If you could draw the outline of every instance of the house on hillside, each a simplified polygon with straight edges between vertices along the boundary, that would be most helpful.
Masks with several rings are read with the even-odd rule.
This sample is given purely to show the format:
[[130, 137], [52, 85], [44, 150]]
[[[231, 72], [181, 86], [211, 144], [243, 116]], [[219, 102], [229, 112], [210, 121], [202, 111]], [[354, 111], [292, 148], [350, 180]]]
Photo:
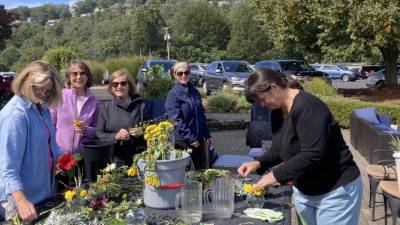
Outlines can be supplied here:
[[60, 22], [62, 20], [60, 19], [50, 19], [52, 20], [47, 20], [45, 25], [46, 27], [49, 26], [54, 26], [55, 24]]

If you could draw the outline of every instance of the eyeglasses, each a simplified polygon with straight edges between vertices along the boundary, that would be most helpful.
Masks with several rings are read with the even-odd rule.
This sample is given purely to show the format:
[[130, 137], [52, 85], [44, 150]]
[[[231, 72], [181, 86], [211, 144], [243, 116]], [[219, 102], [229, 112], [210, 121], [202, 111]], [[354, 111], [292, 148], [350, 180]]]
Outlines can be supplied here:
[[190, 75], [190, 71], [188, 70], [186, 71], [179, 71], [175, 74], [179, 77], [182, 77], [183, 75], [187, 76]]
[[75, 77], [79, 75], [84, 76], [88, 75], [85, 73], [87, 72], [82, 71], [84, 72], [70, 72], [70, 76]]
[[128, 83], [128, 81], [122, 81], [120, 82], [112, 82], [111, 85], [115, 88], [119, 86], [120, 83], [121, 85], [122, 86], [126, 86]]

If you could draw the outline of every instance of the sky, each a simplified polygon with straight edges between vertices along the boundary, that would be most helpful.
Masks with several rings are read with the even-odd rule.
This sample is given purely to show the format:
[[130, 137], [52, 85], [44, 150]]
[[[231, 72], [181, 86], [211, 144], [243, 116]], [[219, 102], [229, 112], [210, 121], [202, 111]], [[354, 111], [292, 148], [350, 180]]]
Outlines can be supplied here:
[[10, 9], [15, 8], [19, 6], [36, 7], [47, 3], [58, 4], [69, 4], [69, 5], [78, 0], [0, 0], [0, 5], [4, 5], [6, 9]]

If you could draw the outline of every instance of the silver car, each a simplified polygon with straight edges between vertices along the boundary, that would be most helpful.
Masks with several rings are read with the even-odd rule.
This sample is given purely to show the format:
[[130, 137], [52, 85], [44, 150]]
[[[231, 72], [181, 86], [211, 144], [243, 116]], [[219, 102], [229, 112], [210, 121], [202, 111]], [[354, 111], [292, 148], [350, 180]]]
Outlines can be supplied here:
[[355, 81], [357, 78], [357, 74], [346, 67], [342, 65], [326, 64], [319, 64], [317, 65], [313, 65], [314, 68], [318, 71], [324, 72], [324, 73], [328, 74], [328, 79], [332, 80], [333, 79], [340, 79], [347, 82], [350, 81]]
[[[385, 69], [382, 69], [374, 73], [368, 77], [366, 83], [367, 87], [380, 87], [384, 86], [385, 80]], [[400, 67], [397, 67], [398, 71], [397, 75], [398, 83], [400, 83]]]

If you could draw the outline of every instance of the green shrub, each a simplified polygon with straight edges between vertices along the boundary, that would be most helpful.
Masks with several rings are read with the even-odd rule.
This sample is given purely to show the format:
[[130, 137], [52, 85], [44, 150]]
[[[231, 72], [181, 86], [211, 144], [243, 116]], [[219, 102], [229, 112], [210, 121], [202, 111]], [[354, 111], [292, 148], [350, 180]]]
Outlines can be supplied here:
[[145, 59], [142, 57], [121, 57], [119, 58], [110, 58], [105, 60], [104, 64], [110, 75], [115, 71], [123, 68], [127, 69], [134, 78], [135, 80], [137, 74], [140, 67], [143, 63]]
[[219, 94], [218, 94], [208, 98], [208, 102], [207, 107], [208, 111], [213, 112], [233, 112], [236, 106], [236, 99], [229, 95]]
[[143, 96], [146, 98], [165, 98], [169, 92], [175, 84], [175, 79], [170, 73], [170, 76], [163, 76], [161, 75], [163, 71], [163, 67], [159, 65], [155, 65], [148, 70], [145, 76], [145, 80], [147, 84], [143, 90], [141, 94]]
[[365, 102], [357, 100], [353, 100], [342, 98], [327, 97], [322, 96], [321, 98], [327, 105], [331, 111], [335, 118], [343, 128], [349, 128], [350, 124], [350, 115], [353, 109], [363, 108], [370, 107], [376, 107], [378, 114], [389, 114], [393, 120], [392, 124], [399, 124], [400, 120], [400, 105], [386, 104], [387, 103], [378, 104], [370, 102]]
[[330, 96], [335, 97], [339, 96], [337, 89], [333, 86], [328, 83], [324, 80], [320, 78], [313, 78], [312, 80], [308, 81], [306, 81], [303, 85], [304, 89], [309, 92], [317, 96]]
[[88, 66], [93, 76], [93, 83], [96, 84], [100, 84], [103, 77], [102, 77], [104, 72], [106, 69], [104, 63], [103, 63], [96, 61], [90, 60], [85, 61], [85, 62]]
[[237, 98], [235, 110], [237, 111], [241, 111], [245, 110], [243, 111], [249, 112], [250, 108], [251, 108], [251, 104], [246, 100], [245, 96], [241, 96]]
[[202, 98], [206, 97], [206, 94], [202, 88], [198, 87], [196, 88], [200, 94]]

